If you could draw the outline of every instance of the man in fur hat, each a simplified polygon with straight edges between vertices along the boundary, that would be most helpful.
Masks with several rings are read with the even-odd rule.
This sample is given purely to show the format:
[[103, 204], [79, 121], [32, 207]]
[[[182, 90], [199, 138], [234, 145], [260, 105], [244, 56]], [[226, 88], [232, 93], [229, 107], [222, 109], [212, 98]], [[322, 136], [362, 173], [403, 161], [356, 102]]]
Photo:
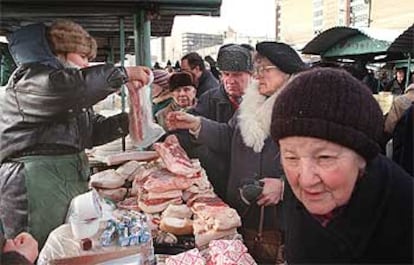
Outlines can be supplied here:
[[137, 89], [149, 81], [149, 69], [143, 67], [116, 67], [110, 64], [88, 67], [88, 62], [96, 56], [97, 47], [96, 42], [80, 25], [68, 20], [60, 20], [47, 27], [43, 24], [28, 25], [14, 32], [9, 39], [9, 48], [18, 68], [11, 77], [0, 98], [2, 114], [0, 118], [0, 218], [3, 224], [6, 238], [12, 238], [22, 231], [29, 231], [38, 241], [41, 248], [50, 232], [64, 222], [67, 209], [72, 198], [88, 190], [87, 181], [90, 171], [84, 149], [103, 144], [128, 134], [128, 114], [123, 113], [107, 118], [93, 113], [92, 106], [112, 93], [117, 92], [122, 84], [127, 84], [128, 89]]
[[[187, 113], [174, 112], [170, 114], [167, 120], [170, 128], [188, 129], [194, 136], [195, 141], [206, 145], [213, 150], [229, 154], [230, 167], [225, 202], [229, 204], [236, 209], [242, 218], [242, 227], [241, 232], [250, 253], [259, 264], [275, 264], [278, 260], [278, 251], [282, 238], [278, 225], [275, 221], [277, 214], [276, 205], [281, 198], [283, 184], [281, 180], [282, 170], [279, 159], [279, 149], [272, 141], [270, 134], [271, 117], [273, 105], [278, 95], [283, 89], [292, 75], [305, 69], [305, 65], [296, 52], [287, 44], [275, 42], [261, 42], [256, 45], [255, 68], [255, 77], [257, 81], [248, 86], [239, 108], [231, 120], [227, 123], [220, 123], [201, 117], [194, 116]], [[244, 198], [239, 190], [243, 189], [245, 183], [257, 183], [258, 195], [254, 197]]]
[[[218, 122], [228, 122], [239, 107], [241, 101], [246, 89], [251, 81], [253, 70], [252, 54], [250, 50], [237, 44], [226, 44], [221, 47], [218, 53], [217, 62], [217, 66], [220, 72], [220, 86], [209, 90], [200, 97], [195, 108], [189, 112]], [[205, 169], [216, 192], [221, 198], [225, 198], [227, 186], [229, 167], [228, 153], [223, 153], [212, 150], [206, 146], [194, 145], [193, 141], [187, 141], [182, 144], [188, 153], [193, 156], [198, 158]], [[179, 137], [182, 143], [184, 137]]]

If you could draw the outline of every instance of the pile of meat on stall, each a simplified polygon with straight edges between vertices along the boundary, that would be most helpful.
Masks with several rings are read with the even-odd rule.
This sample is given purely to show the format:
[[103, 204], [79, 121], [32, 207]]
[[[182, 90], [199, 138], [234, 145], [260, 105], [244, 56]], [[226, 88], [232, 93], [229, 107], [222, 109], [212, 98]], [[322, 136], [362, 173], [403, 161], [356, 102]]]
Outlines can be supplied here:
[[[235, 236], [237, 235], [237, 229], [241, 224], [241, 219], [237, 212], [226, 204], [215, 194], [212, 186], [204, 170], [200, 165], [198, 160], [190, 160], [174, 135], [170, 135], [161, 143], [155, 143], [153, 147], [161, 158], [149, 162], [127, 161], [116, 169], [110, 169], [91, 175], [90, 186], [96, 188], [99, 194], [116, 202], [119, 208], [140, 210], [148, 214], [154, 226], [154, 230], [163, 235], [162, 240], [172, 243], [176, 240], [175, 236], [188, 235], [194, 235], [196, 246], [200, 247], [207, 246], [211, 240]], [[126, 189], [125, 184], [132, 182], [132, 187]]]

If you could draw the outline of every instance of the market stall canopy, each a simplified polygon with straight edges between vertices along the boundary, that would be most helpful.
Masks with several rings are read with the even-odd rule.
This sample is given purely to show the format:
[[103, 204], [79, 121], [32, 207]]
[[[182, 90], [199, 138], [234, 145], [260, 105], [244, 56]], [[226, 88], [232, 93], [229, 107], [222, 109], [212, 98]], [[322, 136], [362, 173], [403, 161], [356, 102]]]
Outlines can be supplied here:
[[414, 24], [407, 29], [399, 36], [392, 43], [388, 49], [388, 52], [401, 52], [414, 54]]
[[334, 27], [323, 32], [318, 35], [302, 48], [302, 53], [309, 54], [319, 55], [324, 58], [337, 59], [342, 58], [354, 59], [363, 58], [368, 61], [375, 61], [375, 57], [379, 55], [385, 55], [392, 42], [401, 32], [393, 30], [385, 30], [366, 28], [368, 29], [360, 29], [348, 27]]
[[86, 1], [78, 0], [2, 0], [0, 3], [0, 35], [6, 35], [24, 25], [40, 22], [49, 24], [56, 19], [61, 18], [68, 18], [82, 25], [91, 35], [95, 37], [98, 43], [98, 56], [97, 61], [105, 60], [110, 48], [114, 50], [116, 54], [120, 46], [119, 36], [120, 26], [120, 17], [124, 18], [124, 25], [126, 37], [126, 49], [127, 53], [133, 51], [133, 39], [132, 37], [134, 28], [133, 15], [142, 10], [146, 10], [147, 18], [151, 20], [151, 36], [157, 37], [170, 35], [175, 15], [197, 15], [220, 16], [220, 8], [222, 0], [100, 0], [90, 0]]

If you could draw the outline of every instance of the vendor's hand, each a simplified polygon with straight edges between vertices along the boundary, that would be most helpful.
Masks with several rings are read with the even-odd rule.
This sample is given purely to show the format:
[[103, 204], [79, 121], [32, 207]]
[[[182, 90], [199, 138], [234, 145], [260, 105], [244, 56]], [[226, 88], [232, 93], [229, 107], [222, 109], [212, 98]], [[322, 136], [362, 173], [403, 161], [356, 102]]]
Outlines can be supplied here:
[[128, 76], [129, 83], [129, 86], [136, 88], [140, 88], [147, 84], [148, 84], [150, 78], [149, 77], [151, 73], [151, 72], [150, 68], [143, 66], [130, 66], [125, 68]]
[[260, 180], [264, 183], [262, 194], [258, 197], [257, 204], [260, 206], [265, 206], [274, 205], [278, 203], [281, 199], [283, 195], [283, 182], [281, 179], [275, 178], [264, 178]]
[[138, 93], [137, 92], [138, 90], [143, 87], [143, 86], [140, 81], [135, 81], [131, 80], [133, 81], [129, 81], [126, 83], [126, 87], [127, 87], [130, 94]]
[[169, 130], [182, 129], [188, 129], [192, 131], [195, 131], [199, 129], [201, 125], [201, 121], [200, 117], [195, 116], [184, 112], [178, 111], [174, 111], [176, 112], [172, 112], [168, 113], [166, 123]]
[[38, 243], [29, 233], [23, 232], [17, 236], [13, 239], [11, 239], [7, 240], [3, 248], [3, 252], [9, 252], [13, 251], [17, 252], [22, 255], [28, 260], [33, 263], [36, 259], [38, 255]]

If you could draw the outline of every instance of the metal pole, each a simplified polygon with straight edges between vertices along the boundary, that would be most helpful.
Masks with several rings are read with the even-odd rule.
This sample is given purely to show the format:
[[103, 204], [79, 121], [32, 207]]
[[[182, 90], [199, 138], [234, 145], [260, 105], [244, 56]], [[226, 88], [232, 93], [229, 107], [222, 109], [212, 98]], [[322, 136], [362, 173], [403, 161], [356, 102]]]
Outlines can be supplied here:
[[406, 74], [406, 81], [405, 88], [407, 88], [409, 84], [410, 79], [411, 63], [411, 53], [408, 53], [408, 60]]
[[4, 85], [3, 84], [4, 76], [4, 56], [1, 52], [0, 55], [0, 86]]
[[141, 10], [136, 14], [134, 14], [134, 39], [135, 59], [136, 65], [142, 65], [146, 66], [151, 67], [150, 39], [150, 21], [146, 19], [145, 15], [145, 10]]
[[[151, 67], [150, 39], [150, 21], [146, 17], [146, 10], [140, 10], [133, 16], [134, 24], [134, 41], [135, 61], [136, 65], [141, 65]], [[151, 103], [151, 89], [146, 96], [148, 96]]]
[[110, 47], [108, 51], [106, 60], [108, 63], [113, 64], [114, 62], [113, 52], [114, 52], [111, 41], [108, 38], [107, 40]]
[[[124, 66], [125, 56], [125, 32], [124, 21], [124, 17], [120, 17], [119, 24], [120, 22], [120, 60], [121, 66]], [[123, 84], [121, 87], [121, 109], [122, 113], [125, 113], [126, 104], [125, 103], [125, 98], [126, 96], [125, 91], [125, 87]], [[126, 149], [125, 137], [122, 137], [122, 151], [125, 151]]]

